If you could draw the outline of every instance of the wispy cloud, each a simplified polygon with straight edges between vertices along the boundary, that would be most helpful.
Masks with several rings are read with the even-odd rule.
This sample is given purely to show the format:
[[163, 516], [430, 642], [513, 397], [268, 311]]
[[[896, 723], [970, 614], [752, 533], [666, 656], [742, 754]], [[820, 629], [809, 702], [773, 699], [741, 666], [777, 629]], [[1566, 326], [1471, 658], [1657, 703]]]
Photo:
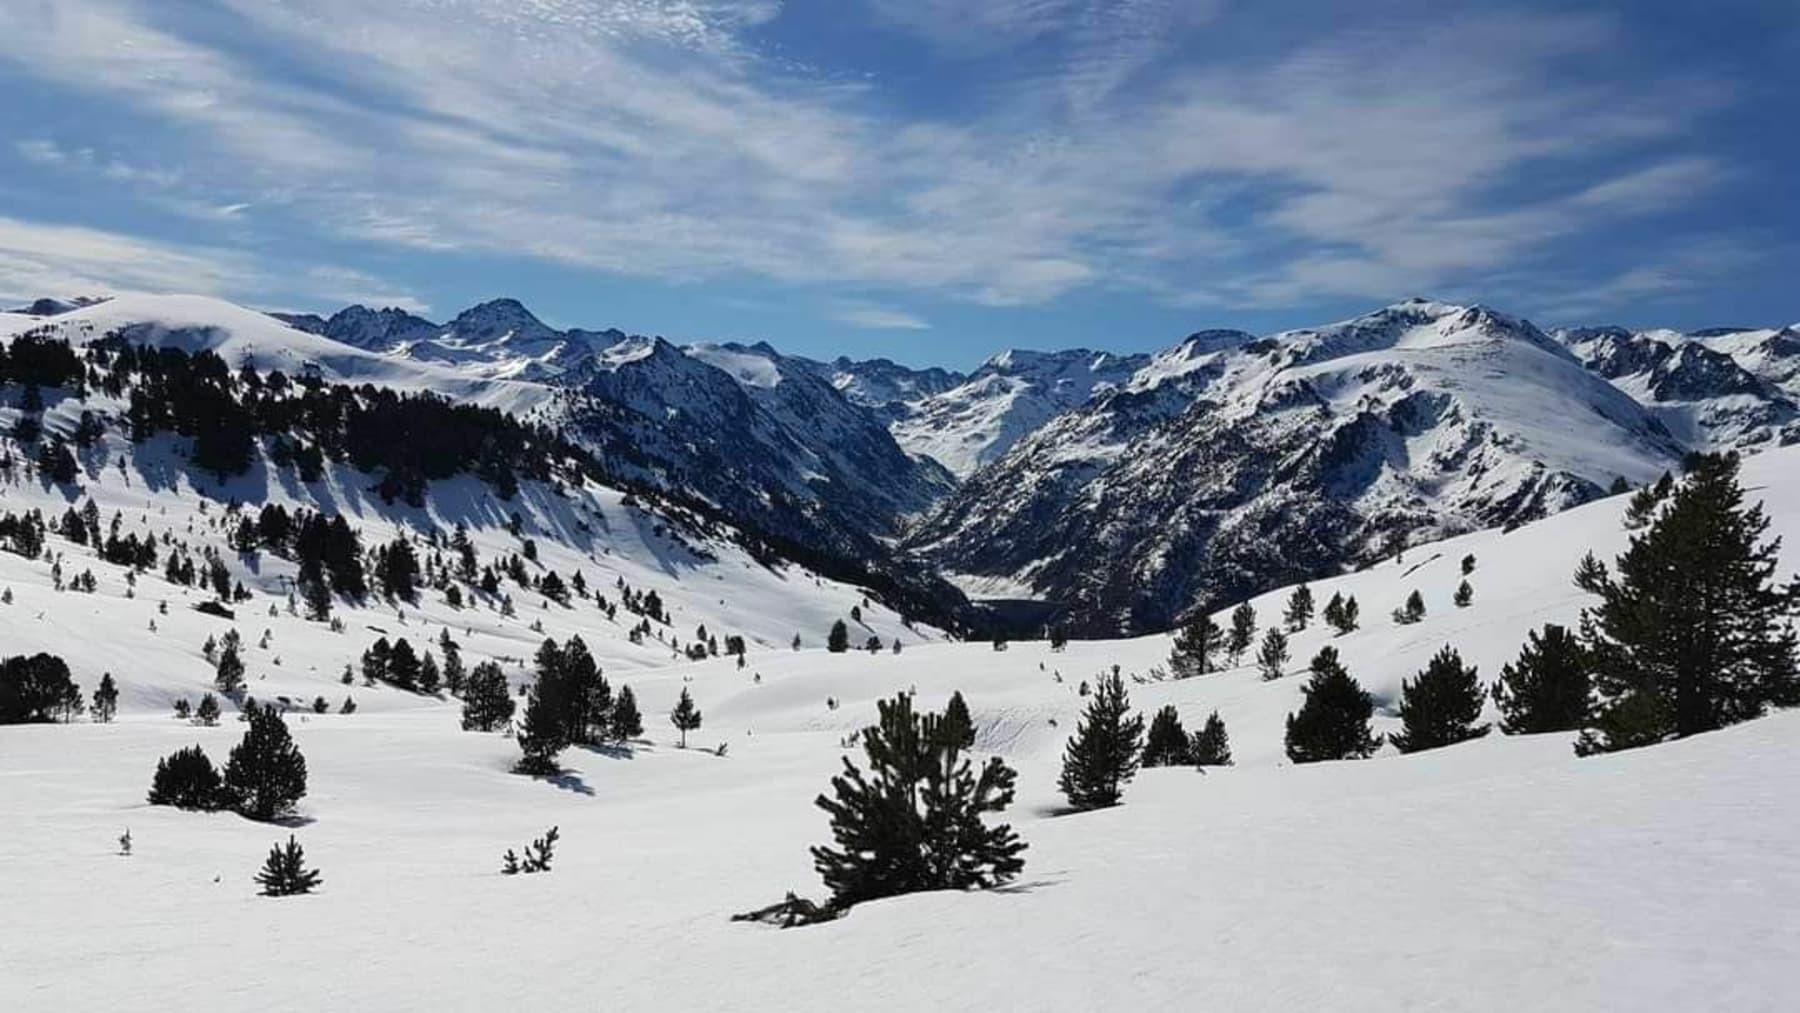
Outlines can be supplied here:
[[929, 322], [914, 314], [894, 308], [869, 304], [846, 303], [830, 307], [827, 312], [828, 318], [860, 328], [884, 330], [928, 330], [931, 326]]
[[94, 295], [134, 289], [210, 293], [252, 290], [257, 284], [256, 274], [241, 267], [242, 258], [222, 250], [180, 247], [101, 230], [35, 223], [0, 216], [0, 294], [11, 300], [46, 295]]

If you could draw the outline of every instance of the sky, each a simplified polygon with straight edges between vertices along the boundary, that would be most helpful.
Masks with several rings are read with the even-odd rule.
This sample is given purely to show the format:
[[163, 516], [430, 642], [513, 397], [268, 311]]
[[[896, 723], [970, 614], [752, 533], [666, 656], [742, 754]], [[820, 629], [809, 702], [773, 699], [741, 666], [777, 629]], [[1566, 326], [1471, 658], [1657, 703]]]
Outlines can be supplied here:
[[0, 301], [132, 290], [211, 293], [265, 309], [329, 311], [350, 303], [400, 306], [440, 320], [486, 298], [518, 297], [552, 325], [619, 328], [681, 340], [766, 340], [789, 352], [968, 367], [1003, 347], [1153, 350], [1208, 326], [1270, 331], [1342, 318], [1413, 296], [1485, 303], [1539, 322], [1691, 327], [1800, 322], [1800, 0], [1588, 4], [1380, 0], [530, 0], [3, 0], [0, 12]]

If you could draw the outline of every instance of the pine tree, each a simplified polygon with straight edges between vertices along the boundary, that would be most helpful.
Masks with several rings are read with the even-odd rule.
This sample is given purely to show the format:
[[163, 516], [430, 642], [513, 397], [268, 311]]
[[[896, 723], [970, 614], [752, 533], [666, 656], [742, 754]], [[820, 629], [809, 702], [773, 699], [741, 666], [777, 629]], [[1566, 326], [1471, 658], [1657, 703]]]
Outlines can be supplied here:
[[231, 696], [243, 690], [245, 667], [235, 643], [227, 642], [220, 651], [215, 670], [215, 685], [222, 694]]
[[1256, 626], [1256, 612], [1249, 602], [1243, 602], [1231, 613], [1231, 626], [1226, 638], [1225, 647], [1230, 659], [1230, 667], [1234, 668], [1238, 666], [1244, 653], [1253, 645]]
[[1209, 715], [1201, 730], [1194, 734], [1190, 748], [1192, 760], [1196, 766], [1229, 766], [1233, 763], [1225, 724], [1216, 709]]
[[1517, 660], [1504, 666], [1491, 694], [1502, 715], [1501, 730], [1507, 734], [1529, 734], [1571, 731], [1580, 728], [1586, 717], [1590, 686], [1589, 661], [1579, 639], [1561, 625], [1547, 624], [1540, 632], [1532, 631]]
[[955, 691], [946, 706], [942, 720], [942, 734], [949, 736], [958, 749], [966, 751], [973, 748], [977, 736], [966, 701], [960, 691]]
[[1390, 740], [1404, 754], [1451, 745], [1486, 735], [1491, 727], [1485, 723], [1477, 724], [1484, 702], [1484, 695], [1476, 668], [1464, 664], [1458, 652], [1447, 645], [1437, 653], [1414, 679], [1403, 681], [1399, 711], [1404, 730], [1389, 736]]
[[427, 650], [420, 661], [418, 679], [418, 688], [420, 692], [427, 694], [436, 694], [441, 682], [441, 674], [436, 661], [432, 654]]
[[836, 620], [831, 628], [828, 637], [827, 648], [832, 653], [845, 653], [849, 646], [847, 625], [841, 620]]
[[115, 717], [119, 693], [115, 682], [110, 673], [103, 673], [99, 686], [93, 695], [91, 712], [95, 721], [102, 723], [110, 723]]
[[147, 800], [150, 804], [205, 811], [216, 810], [224, 805], [223, 786], [219, 773], [202, 749], [198, 745], [181, 749], [158, 761]]
[[274, 897], [307, 894], [322, 883], [322, 877], [317, 869], [307, 870], [304, 865], [304, 852], [291, 834], [285, 847], [278, 844], [272, 848], [263, 868], [254, 879], [262, 887], [261, 895]]
[[1310, 623], [1314, 610], [1314, 597], [1308, 585], [1300, 584], [1290, 595], [1284, 615], [1284, 620], [1290, 633], [1302, 631]]
[[687, 688], [683, 687], [677, 705], [670, 715], [671, 723], [681, 732], [680, 748], [686, 748], [686, 736], [689, 731], [701, 728], [702, 714], [695, 705]]
[[1453, 596], [1453, 603], [1456, 607], [1463, 608], [1469, 607], [1473, 598], [1473, 588], [1466, 579], [1460, 582]]
[[1186, 765], [1192, 761], [1190, 739], [1181, 722], [1176, 708], [1172, 705], [1164, 705], [1152, 718], [1143, 748], [1141, 765], [1146, 768], [1164, 766]]
[[1129, 701], [1121, 677], [1115, 672], [1099, 678], [1080, 725], [1065, 750], [1059, 786], [1074, 809], [1086, 810], [1116, 805], [1120, 800], [1123, 787], [1136, 773], [1144, 727], [1143, 717], [1129, 714]]
[[1322, 611], [1322, 617], [1326, 623], [1336, 629], [1340, 635], [1349, 631], [1344, 627], [1345, 617], [1345, 600], [1341, 593], [1334, 592]]
[[414, 649], [405, 638], [399, 638], [392, 645], [387, 654], [386, 663], [386, 677], [394, 686], [409, 691], [417, 691], [420, 687], [419, 682], [422, 670], [422, 664]]
[[556, 674], [540, 669], [539, 677], [531, 687], [523, 717], [516, 730], [516, 738], [521, 750], [521, 758], [514, 767], [515, 772], [537, 776], [558, 773], [557, 757], [570, 743], [568, 736], [570, 706], [565, 696], [566, 688]]
[[1474, 571], [1476, 564], [1476, 557], [1472, 554], [1466, 554], [1461, 560], [1460, 564], [1461, 574], [1466, 577]]
[[1223, 635], [1219, 625], [1203, 612], [1188, 622], [1175, 637], [1169, 660], [1170, 668], [1177, 679], [1184, 679], [1207, 674], [1215, 670], [1213, 655], [1221, 648]]
[[831, 908], [838, 913], [861, 901], [925, 890], [987, 888], [1009, 881], [1022, 870], [1024, 845], [1008, 824], [988, 826], [982, 817], [1003, 811], [1013, 802], [1016, 773], [996, 756], [976, 770], [965, 754], [960, 729], [947, 729], [943, 716], [914, 713], [910, 694], [878, 702], [879, 722], [863, 730], [860, 739], [869, 770], [867, 775], [846, 757], [843, 772], [831, 780], [832, 797], [821, 794], [814, 803], [830, 815], [834, 846], [812, 847], [815, 867], [832, 893]]
[[231, 752], [224, 773], [224, 784], [238, 812], [251, 819], [267, 822], [291, 815], [298, 800], [307, 794], [307, 770], [304, 758], [292, 740], [282, 715], [271, 705], [259, 705], [251, 700], [243, 710], [250, 726], [241, 741]]
[[1257, 659], [1257, 666], [1263, 681], [1272, 681], [1283, 676], [1289, 657], [1288, 638], [1280, 628], [1272, 626], [1266, 631]]
[[218, 722], [221, 712], [218, 700], [212, 693], [204, 693], [194, 713], [195, 720], [203, 726], [213, 726]]
[[1405, 625], [1414, 624], [1422, 620], [1427, 612], [1422, 596], [1415, 588], [1407, 597], [1402, 607], [1394, 610], [1392, 616], [1395, 623]]
[[621, 686], [613, 705], [610, 720], [610, 736], [613, 741], [624, 742], [641, 738], [644, 732], [641, 715], [635, 699], [635, 695], [630, 686]]
[[1311, 677], [1303, 690], [1305, 699], [1300, 711], [1288, 715], [1286, 725], [1286, 753], [1294, 763], [1368, 757], [1380, 746], [1381, 738], [1372, 734], [1370, 723], [1374, 707], [1373, 698], [1351, 677], [1343, 666], [1334, 647], [1322, 647], [1310, 664]]
[[1762, 715], [1768, 707], [1800, 704], [1800, 679], [1796, 665], [1797, 638], [1789, 620], [1800, 597], [1800, 584], [1774, 585], [1780, 539], [1762, 540], [1770, 524], [1760, 505], [1745, 507], [1736, 455], [1695, 455], [1685, 482], [1665, 492], [1666, 502], [1646, 531], [1633, 536], [1611, 575], [1604, 566], [1584, 564], [1577, 583], [1601, 597], [1600, 604], [1583, 614], [1582, 637], [1593, 673], [1589, 722], [1576, 749], [1583, 754], [1622, 749], [1705, 732]]

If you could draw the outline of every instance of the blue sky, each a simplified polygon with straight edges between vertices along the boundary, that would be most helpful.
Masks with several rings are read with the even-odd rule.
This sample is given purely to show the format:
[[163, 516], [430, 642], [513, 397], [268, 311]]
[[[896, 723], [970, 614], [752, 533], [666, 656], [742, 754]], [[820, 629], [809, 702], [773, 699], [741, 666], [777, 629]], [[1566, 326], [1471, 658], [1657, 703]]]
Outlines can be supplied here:
[[131, 289], [210, 292], [266, 308], [328, 310], [350, 302], [406, 306], [440, 319], [484, 298], [517, 296], [551, 322], [702, 339], [768, 340], [786, 350], [968, 366], [1002, 347], [1157, 348], [1203, 326], [1266, 330], [1323, 322], [1414, 295], [1481, 301], [1540, 321], [1686, 326], [1800, 321], [1800, 0], [1580, 4], [1159, 0], [5, 0], [0, 22], [0, 298]]

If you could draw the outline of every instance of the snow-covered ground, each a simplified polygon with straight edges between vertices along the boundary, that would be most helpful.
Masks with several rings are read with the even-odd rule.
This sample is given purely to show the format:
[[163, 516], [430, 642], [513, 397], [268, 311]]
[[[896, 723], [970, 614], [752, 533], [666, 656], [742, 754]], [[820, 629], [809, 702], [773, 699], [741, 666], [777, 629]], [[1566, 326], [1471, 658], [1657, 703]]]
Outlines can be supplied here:
[[[1492, 680], [1532, 627], [1573, 620], [1583, 598], [1568, 578], [1583, 551], [1610, 557], [1625, 544], [1617, 497], [1511, 531], [1472, 533], [1312, 587], [1320, 603], [1338, 590], [1360, 599], [1365, 628], [1337, 639], [1318, 626], [1294, 637], [1292, 675], [1266, 684], [1249, 668], [1176, 683], [1153, 680], [1170, 638], [989, 647], [916, 637], [900, 655], [819, 651], [825, 627], [858, 600], [854, 590], [763, 571], [737, 557], [686, 565], [604, 491], [570, 502], [527, 489], [523, 510], [540, 530], [565, 521], [562, 510], [598, 515], [591, 557], [539, 540], [547, 562], [608, 589], [615, 572], [674, 601], [684, 642], [694, 619], [754, 637], [746, 669], [724, 659], [688, 664], [631, 644], [592, 607], [566, 611], [523, 598], [513, 621], [485, 609], [407, 608], [406, 631], [459, 633], [468, 661], [529, 655], [539, 618], [550, 636], [581, 632], [614, 679], [631, 683], [645, 712], [648, 741], [621, 755], [573, 749], [555, 782], [508, 774], [518, 748], [504, 736], [459, 732], [455, 703], [335, 681], [381, 626], [401, 634], [391, 607], [347, 610], [345, 635], [254, 605], [240, 617], [254, 695], [357, 697], [359, 713], [289, 718], [311, 773], [297, 836], [326, 881], [317, 895], [276, 900], [256, 896], [251, 876], [286, 828], [146, 806], [143, 799], [157, 757], [196, 741], [221, 761], [242, 727], [195, 728], [169, 717], [168, 700], [208, 686], [199, 641], [225, 624], [186, 609], [180, 591], [147, 574], [128, 600], [119, 572], [55, 538], [69, 575], [91, 566], [101, 584], [94, 596], [50, 590], [46, 564], [1, 553], [0, 651], [62, 653], [87, 691], [110, 670], [124, 693], [117, 723], [0, 728], [0, 1005], [9, 1010], [630, 1008], [637, 1009], [1568, 1009], [1788, 1009], [1800, 935], [1799, 712], [1643, 751], [1577, 760], [1566, 736], [1490, 737], [1439, 752], [1294, 768], [1281, 755], [1282, 718], [1299, 703], [1304, 661], [1329, 641], [1389, 713], [1403, 680], [1448, 642]], [[994, 893], [917, 895], [861, 906], [841, 921], [790, 932], [732, 923], [728, 916], [796, 892], [822, 895], [805, 848], [829, 836], [813, 800], [837, 769], [843, 736], [872, 720], [875, 699], [909, 688], [931, 707], [962, 689], [979, 725], [978, 748], [1004, 754], [1022, 774], [1011, 819], [1030, 846], [1022, 879]], [[1172, 702], [1193, 729], [1216, 707], [1227, 723], [1237, 767], [1146, 771], [1114, 811], [1059, 815], [1057, 760], [1082, 705], [1077, 685], [1116, 663], [1143, 713]], [[1786, 536], [1785, 571], [1800, 569], [1800, 448], [1750, 458], [1743, 478]], [[550, 875], [501, 877], [498, 860], [555, 824], [563, 841]], [[665, 715], [685, 686], [706, 719], [682, 751]], [[104, 471], [94, 482], [105, 517], [146, 493]], [[1424, 623], [1400, 627], [1385, 617], [1416, 586], [1430, 609]], [[1467, 553], [1476, 555], [1471, 608], [1449, 603]], [[185, 525], [194, 497], [170, 494], [168, 524]], [[1286, 589], [1254, 600], [1262, 624], [1276, 617]], [[482, 556], [510, 547], [504, 530], [481, 529]], [[885, 641], [900, 631], [890, 615], [865, 613]], [[7, 487], [8, 508], [51, 492]], [[393, 520], [361, 506], [360, 523], [377, 532]], [[114, 840], [129, 826], [135, 853], [119, 857]]]

